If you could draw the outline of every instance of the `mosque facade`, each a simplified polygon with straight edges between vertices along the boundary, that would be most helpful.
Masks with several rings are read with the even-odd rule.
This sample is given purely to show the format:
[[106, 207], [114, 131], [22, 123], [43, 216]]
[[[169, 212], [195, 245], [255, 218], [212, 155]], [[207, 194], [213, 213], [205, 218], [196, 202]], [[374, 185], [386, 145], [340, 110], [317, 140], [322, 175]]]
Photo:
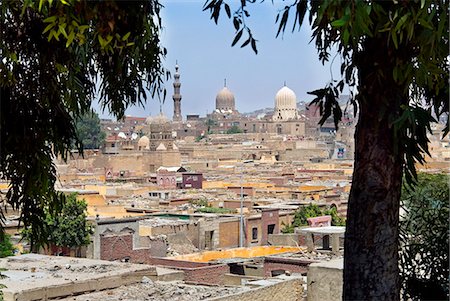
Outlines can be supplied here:
[[297, 101], [295, 93], [285, 85], [276, 93], [275, 98], [274, 112], [261, 118], [251, 118], [240, 114], [236, 107], [235, 95], [226, 87], [219, 91], [216, 97], [216, 107], [215, 111], [207, 115], [206, 121], [210, 133], [225, 133], [234, 126], [242, 130], [243, 133], [269, 133], [296, 136], [305, 136], [305, 118], [298, 113], [297, 106]]

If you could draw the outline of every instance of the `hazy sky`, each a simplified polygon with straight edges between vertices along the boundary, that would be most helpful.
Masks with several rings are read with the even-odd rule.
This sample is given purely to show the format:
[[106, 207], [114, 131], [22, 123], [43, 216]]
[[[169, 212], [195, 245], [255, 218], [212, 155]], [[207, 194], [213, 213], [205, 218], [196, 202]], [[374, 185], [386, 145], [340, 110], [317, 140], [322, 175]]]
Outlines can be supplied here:
[[[249, 6], [251, 15], [248, 22], [257, 40], [258, 54], [254, 54], [250, 47], [230, 47], [234, 36], [234, 28], [223, 10], [217, 26], [209, 17], [209, 13], [201, 11], [204, 1], [171, 0], [162, 2], [165, 7], [162, 12], [163, 26], [162, 41], [168, 52], [164, 65], [173, 73], [176, 59], [180, 67], [182, 100], [181, 105], [183, 118], [188, 114], [198, 114], [202, 116], [214, 110], [216, 93], [223, 87], [225, 77], [227, 81], [227, 86], [235, 95], [237, 109], [242, 113], [274, 106], [274, 96], [284, 83], [296, 93], [298, 101], [309, 101], [313, 99], [307, 92], [324, 86], [330, 79], [330, 65], [323, 66], [319, 60], [314, 44], [310, 42], [311, 32], [308, 20], [306, 20], [301, 31], [291, 32], [289, 23], [284, 37], [275, 38], [277, 29], [275, 22], [277, 11], [284, 4], [280, 1], [275, 1], [275, 6], [268, 0], [263, 4], [256, 3]], [[156, 115], [159, 111], [159, 100], [149, 98], [144, 108], [140, 107], [132, 107], [127, 110], [126, 115], [141, 116]], [[166, 84], [168, 93], [163, 110], [170, 119], [173, 114], [173, 93], [172, 78]], [[339, 77], [340, 61], [337, 57], [332, 67], [334, 78]], [[107, 112], [100, 113], [101, 117], [108, 117]], [[230, 3], [237, 5], [237, 1]]]

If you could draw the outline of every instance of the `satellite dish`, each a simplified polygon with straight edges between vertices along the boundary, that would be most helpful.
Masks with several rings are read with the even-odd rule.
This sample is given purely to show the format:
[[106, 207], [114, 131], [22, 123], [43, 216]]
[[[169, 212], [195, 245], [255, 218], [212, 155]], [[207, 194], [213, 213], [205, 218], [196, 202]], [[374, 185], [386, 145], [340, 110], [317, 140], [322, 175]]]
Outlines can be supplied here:
[[126, 139], [126, 135], [122, 132], [121, 131], [118, 135], [118, 137], [125, 139]]
[[134, 140], [138, 138], [138, 135], [135, 133], [134, 132], [131, 136], [131, 139]]

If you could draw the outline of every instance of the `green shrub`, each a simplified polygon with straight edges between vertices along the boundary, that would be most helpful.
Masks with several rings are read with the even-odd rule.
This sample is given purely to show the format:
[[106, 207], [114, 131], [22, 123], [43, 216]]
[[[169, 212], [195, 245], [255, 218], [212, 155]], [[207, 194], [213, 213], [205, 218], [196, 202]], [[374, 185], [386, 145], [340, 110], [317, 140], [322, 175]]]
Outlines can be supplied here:
[[448, 286], [449, 274], [449, 176], [442, 174], [419, 174], [417, 184], [413, 189], [404, 185], [402, 192], [401, 203], [403, 211], [400, 220], [400, 266], [403, 300], [449, 300], [449, 290]]
[[2, 258], [14, 255], [14, 253], [15, 249], [11, 241], [10, 236], [11, 235], [5, 234], [2, 240], [0, 240], [0, 258]]
[[328, 215], [332, 217], [331, 224], [333, 226], [345, 226], [345, 219], [338, 215], [336, 207], [330, 207], [325, 209], [321, 209], [318, 205], [310, 203], [309, 205], [303, 206], [296, 210], [292, 224], [286, 225], [281, 229], [282, 233], [294, 233], [294, 228], [302, 226], [308, 226], [307, 219], [313, 217]]

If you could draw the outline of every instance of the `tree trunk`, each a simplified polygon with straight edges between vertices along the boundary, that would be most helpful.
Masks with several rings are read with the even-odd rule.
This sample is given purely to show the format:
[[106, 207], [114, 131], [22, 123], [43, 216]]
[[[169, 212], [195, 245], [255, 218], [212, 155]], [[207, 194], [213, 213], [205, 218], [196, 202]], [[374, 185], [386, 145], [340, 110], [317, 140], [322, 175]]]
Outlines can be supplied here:
[[392, 123], [400, 115], [400, 104], [407, 104], [407, 96], [403, 87], [395, 83], [392, 77], [393, 66], [401, 56], [399, 51], [392, 51], [392, 45], [388, 45], [385, 37], [368, 38], [362, 45], [363, 49], [356, 57], [356, 63], [359, 68], [359, 118], [355, 134], [355, 157], [353, 179], [348, 203], [347, 226], [345, 237], [344, 262], [344, 300], [399, 300], [400, 287], [398, 261], [398, 238], [399, 206], [402, 180], [403, 148], [394, 149], [395, 144]]

